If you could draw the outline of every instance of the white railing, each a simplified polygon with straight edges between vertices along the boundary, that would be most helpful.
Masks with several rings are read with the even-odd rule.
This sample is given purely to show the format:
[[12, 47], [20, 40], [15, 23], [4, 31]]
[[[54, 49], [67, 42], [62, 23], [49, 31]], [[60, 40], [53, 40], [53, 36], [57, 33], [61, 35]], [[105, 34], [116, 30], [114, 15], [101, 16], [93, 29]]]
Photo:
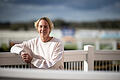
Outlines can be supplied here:
[[[74, 70], [89, 71], [95, 71], [93, 70], [98, 71], [118, 71], [119, 73], [120, 69], [120, 51], [118, 50], [112, 51], [108, 50], [110, 51], [95, 51], [93, 46], [86, 46], [85, 45], [84, 50], [75, 50], [65, 51], [64, 54], [64, 69], [67, 70]], [[0, 53], [0, 67], [7, 68], [30, 68], [30, 64], [27, 64], [22, 61], [20, 56], [16, 54], [10, 54], [9, 52], [7, 53]]]
[[4, 69], [0, 68], [0, 80], [120, 80], [120, 73], [118, 72], [98, 72], [90, 71], [86, 72], [82, 71], [72, 71], [68, 70], [70, 71], [62, 70], [48, 70], [32, 69]]

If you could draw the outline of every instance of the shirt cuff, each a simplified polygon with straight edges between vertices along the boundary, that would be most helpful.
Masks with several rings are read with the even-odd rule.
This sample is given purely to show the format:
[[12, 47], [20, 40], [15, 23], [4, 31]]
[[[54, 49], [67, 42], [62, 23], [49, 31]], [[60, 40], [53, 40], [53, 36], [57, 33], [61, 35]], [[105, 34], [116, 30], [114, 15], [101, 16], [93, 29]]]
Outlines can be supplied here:
[[21, 50], [22, 51], [24, 50], [22, 48], [18, 48], [14, 47], [16, 48], [11, 48], [11, 53], [15, 53], [20, 54]]

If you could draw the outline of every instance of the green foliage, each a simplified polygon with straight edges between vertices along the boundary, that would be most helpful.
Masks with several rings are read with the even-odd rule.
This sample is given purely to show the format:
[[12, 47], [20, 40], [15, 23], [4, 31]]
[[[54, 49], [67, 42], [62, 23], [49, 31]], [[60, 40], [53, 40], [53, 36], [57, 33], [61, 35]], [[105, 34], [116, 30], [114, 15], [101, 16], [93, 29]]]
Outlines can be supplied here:
[[28, 28], [25, 24], [24, 26], [24, 30], [27, 31], [28, 29]]
[[64, 26], [68, 26], [70, 24], [64, 21], [65, 20], [57, 19], [57, 20], [53, 21], [55, 28], [62, 28]]
[[25, 30], [26, 30], [26, 31], [33, 28], [33, 22], [29, 22], [31, 23], [14, 23], [10, 25], [10, 29], [13, 30], [22, 30], [20, 29]]
[[112, 50], [113, 49], [112, 44], [100, 44], [100, 50]]
[[11, 30], [19, 30], [19, 26], [16, 24], [12, 24], [10, 27]]
[[[68, 22], [61, 19], [57, 19], [53, 21], [55, 28], [59, 28], [59, 29], [63, 28], [63, 26], [71, 27], [83, 29], [113, 29], [111, 30], [116, 29], [118, 29], [116, 30], [120, 29], [120, 20], [106, 20], [102, 21], [104, 20], [100, 21], [88, 22], [76, 22], [70, 21]], [[26, 30], [33, 29], [34, 27], [34, 21], [30, 21], [32, 22], [28, 22], [14, 23], [0, 23], [0, 29], [6, 29], [17, 30], [21, 29]]]
[[4, 52], [5, 51], [9, 51], [9, 47], [6, 45], [8, 44], [2, 43], [0, 50], [0, 51]]
[[64, 50], [77, 50], [77, 45], [75, 44], [65, 44], [64, 46]]

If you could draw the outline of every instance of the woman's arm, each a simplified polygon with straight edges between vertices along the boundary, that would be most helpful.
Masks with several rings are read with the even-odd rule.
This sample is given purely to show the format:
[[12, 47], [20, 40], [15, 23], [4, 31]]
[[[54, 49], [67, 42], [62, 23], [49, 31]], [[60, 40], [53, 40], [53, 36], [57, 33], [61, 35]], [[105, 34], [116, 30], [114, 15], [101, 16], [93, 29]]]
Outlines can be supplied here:
[[31, 48], [30, 50], [31, 43], [30, 39], [29, 41], [24, 41], [23, 43], [19, 44], [15, 44], [11, 49], [11, 53], [16, 53], [21, 55], [22, 60], [26, 62], [26, 63], [30, 63], [33, 57], [33, 54]]
[[12, 47], [10, 51], [11, 53], [15, 53], [20, 54], [20, 53], [24, 48], [25, 45], [23, 43], [21, 44], [16, 44]]
[[30, 47], [34, 45], [31, 45], [35, 43], [35, 40], [33, 38], [32, 40], [24, 41], [24, 42], [19, 44], [15, 44], [11, 49], [10, 51], [11, 53], [15, 53], [20, 54], [21, 51], [27, 52], [28, 51], [32, 48]]
[[[47, 60], [40, 56], [37, 58], [34, 57], [31, 62], [34, 66], [38, 68], [42, 68], [47, 69], [53, 66], [58, 63], [58, 62], [62, 60], [64, 51], [64, 48], [61, 42], [59, 42], [56, 47], [55, 47], [53, 52], [52, 59], [48, 60]], [[39, 58], [39, 59], [38, 60], [38, 58]]]

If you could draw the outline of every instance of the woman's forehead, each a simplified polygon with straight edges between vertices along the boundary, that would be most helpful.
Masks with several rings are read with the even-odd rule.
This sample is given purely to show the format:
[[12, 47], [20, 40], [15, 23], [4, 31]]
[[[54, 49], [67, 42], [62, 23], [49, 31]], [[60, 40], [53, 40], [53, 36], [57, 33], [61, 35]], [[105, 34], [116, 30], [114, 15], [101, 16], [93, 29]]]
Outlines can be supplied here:
[[40, 20], [39, 25], [48, 25], [48, 22], [45, 20]]

